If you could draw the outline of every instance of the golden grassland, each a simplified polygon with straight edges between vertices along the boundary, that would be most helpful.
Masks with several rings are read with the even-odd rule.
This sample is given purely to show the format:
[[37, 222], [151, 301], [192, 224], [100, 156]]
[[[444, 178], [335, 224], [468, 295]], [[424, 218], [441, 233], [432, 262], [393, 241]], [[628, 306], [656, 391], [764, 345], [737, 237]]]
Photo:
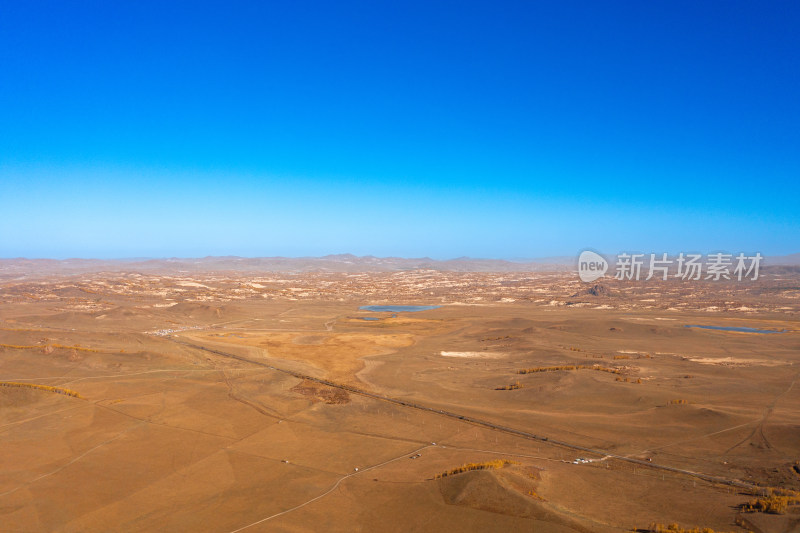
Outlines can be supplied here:
[[297, 331], [258, 333], [237, 330], [223, 333], [194, 332], [185, 336], [201, 342], [210, 341], [257, 348], [263, 351], [264, 355], [277, 358], [308, 363], [324, 371], [327, 378], [342, 382], [354, 382], [353, 376], [364, 367], [363, 357], [393, 353], [399, 349], [410, 346], [414, 343], [413, 335], [407, 333], [337, 332], [319, 331], [315, 332]]
[[[707, 305], [721, 305], [717, 286], [689, 291], [683, 284], [631, 285], [631, 291], [660, 291], [666, 302], [662, 308], [639, 307], [634, 297], [596, 300], [619, 308], [555, 307], [546, 302], [576, 292], [574, 276], [519, 279], [517, 274], [495, 280], [472, 274], [441, 274], [458, 289], [439, 287], [440, 276], [410, 273], [372, 275], [264, 274], [265, 281], [246, 275], [183, 276], [219, 289], [174, 289], [175, 278], [148, 278], [131, 290], [119, 290], [104, 273], [92, 287], [111, 310], [98, 309], [97, 301], [60, 296], [73, 280], [7, 282], [16, 292], [0, 303], [4, 387], [0, 392], [0, 426], [17, 429], [0, 434], [0, 481], [2, 530], [103, 532], [111, 522], [119, 529], [232, 531], [286, 510], [276, 528], [301, 531], [324, 525], [343, 531], [386, 529], [387, 516], [402, 530], [491, 531], [624, 531], [638, 524], [638, 533], [700, 533], [791, 526], [798, 508], [793, 496], [767, 487], [800, 488], [800, 446], [796, 389], [798, 277], [760, 281], [732, 295], [714, 319], [721, 325], [784, 325], [789, 334], [758, 336], [685, 329]], [[410, 303], [444, 303], [439, 310], [371, 322], [357, 319], [359, 305], [402, 299]], [[560, 442], [624, 453], [655, 449], [648, 469], [617, 460], [591, 465], [571, 461], [583, 452], [563, 448]], [[656, 470], [664, 465], [755, 485], [757, 490], [697, 482], [690, 476]], [[62, 392], [50, 385], [77, 386], [90, 401], [75, 402], [36, 391]], [[544, 437], [537, 441], [471, 423], [470, 418]], [[441, 359], [441, 349], [493, 356]], [[776, 406], [754, 434], [750, 421], [762, 417], [764, 405]], [[263, 290], [252, 298], [243, 281], [278, 287]], [[42, 293], [44, 302], [21, 301], [25, 291]], [[340, 490], [327, 491], [341, 474], [359, 471], [341, 480]], [[437, 444], [420, 456], [413, 451], [425, 443]], [[78, 376], [92, 381], [69, 382], [56, 376]], [[341, 284], [335, 293], [325, 293], [328, 282]], [[764, 294], [770, 294], [770, 315], [763, 308]], [[737, 306], [759, 309], [743, 316]], [[792, 306], [792, 314], [777, 310], [776, 305]], [[150, 333], [172, 328], [169, 337]], [[499, 302], [504, 297], [522, 296], [515, 302]], [[666, 312], [677, 301], [686, 306]], [[752, 357], [763, 353], [763, 366]]]

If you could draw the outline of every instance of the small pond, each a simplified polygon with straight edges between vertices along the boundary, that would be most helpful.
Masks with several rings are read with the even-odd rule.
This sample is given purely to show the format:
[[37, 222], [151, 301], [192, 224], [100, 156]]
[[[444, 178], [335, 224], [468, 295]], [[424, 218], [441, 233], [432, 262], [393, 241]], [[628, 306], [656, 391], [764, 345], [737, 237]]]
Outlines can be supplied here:
[[752, 333], [761, 333], [765, 334], [778, 333], [782, 333], [786, 330], [775, 330], [761, 329], [745, 327], [731, 327], [719, 326], [697, 325], [686, 325], [683, 327], [692, 328], [696, 328], [716, 330], [729, 331]]
[[371, 305], [358, 307], [362, 310], [374, 312], [414, 312], [430, 310], [438, 308], [442, 306], [423, 306], [401, 305]]

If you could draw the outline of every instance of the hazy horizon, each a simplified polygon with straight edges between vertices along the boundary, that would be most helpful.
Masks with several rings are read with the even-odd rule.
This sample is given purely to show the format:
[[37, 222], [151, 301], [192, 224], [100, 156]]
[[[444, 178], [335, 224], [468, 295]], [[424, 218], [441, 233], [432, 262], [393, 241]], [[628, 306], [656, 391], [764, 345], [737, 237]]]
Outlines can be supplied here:
[[[249, 260], [268, 259], [301, 260], [341, 259], [350, 258], [362, 260], [366, 259], [385, 260], [446, 262], [453, 261], [468, 261], [477, 262], [482, 261], [520, 263], [547, 263], [562, 264], [576, 262], [580, 253], [567, 255], [528, 257], [524, 258], [516, 257], [474, 257], [470, 256], [446, 257], [438, 257], [422, 256], [418, 257], [402, 256], [380, 256], [371, 254], [359, 255], [346, 252], [321, 255], [289, 256], [277, 255], [256, 255], [250, 256], [228, 255], [180, 256], [107, 257], [84, 257], [76, 256], [54, 257], [30, 257], [26, 256], [8, 257], [0, 257], [0, 261], [28, 260], [33, 261], [72, 261], [142, 262], [149, 261], [191, 261], [236, 259]], [[641, 253], [648, 257], [650, 253], [655, 253], [659, 256], [664, 251], [623, 250], [614, 252], [601, 252], [603, 256], [612, 260], [620, 253]], [[800, 258], [800, 252], [786, 254], [762, 255], [765, 259]], [[711, 255], [715, 253], [732, 253], [728, 251], [715, 251], [708, 254], [690, 250], [684, 253], [697, 253], [703, 256]], [[668, 257], [673, 258], [684, 252], [666, 252]]]

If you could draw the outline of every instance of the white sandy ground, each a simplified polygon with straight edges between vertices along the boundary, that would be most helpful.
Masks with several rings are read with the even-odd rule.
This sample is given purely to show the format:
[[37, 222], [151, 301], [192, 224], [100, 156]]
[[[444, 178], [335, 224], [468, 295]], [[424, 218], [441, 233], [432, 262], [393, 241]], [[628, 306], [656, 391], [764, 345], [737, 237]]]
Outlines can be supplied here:
[[495, 352], [465, 352], [445, 351], [441, 351], [440, 354], [444, 357], [472, 358], [494, 359], [503, 357], [503, 354]]
[[180, 281], [176, 282], [176, 284], [182, 286], [191, 287], [210, 288], [206, 285], [202, 284], [196, 282], [186, 281]]
[[728, 357], [718, 358], [700, 357], [698, 358], [688, 358], [690, 361], [702, 364], [712, 365], [733, 366], [748, 366], [752, 365], [765, 366], [777, 366], [791, 364], [785, 361], [766, 360], [762, 359], [736, 358]]

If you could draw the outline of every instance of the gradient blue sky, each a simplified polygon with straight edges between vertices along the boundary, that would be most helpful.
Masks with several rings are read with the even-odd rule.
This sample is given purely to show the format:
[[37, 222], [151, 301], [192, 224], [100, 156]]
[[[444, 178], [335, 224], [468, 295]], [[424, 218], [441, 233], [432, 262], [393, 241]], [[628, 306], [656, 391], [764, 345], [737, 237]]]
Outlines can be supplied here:
[[409, 256], [517, 258], [575, 254], [588, 246], [605, 252], [758, 251], [768, 254], [800, 253], [800, 5], [797, 1], [745, 2], [306, 2], [3, 2], [0, 16], [0, 257], [137, 257], [228, 255], [261, 256], [342, 253]]

